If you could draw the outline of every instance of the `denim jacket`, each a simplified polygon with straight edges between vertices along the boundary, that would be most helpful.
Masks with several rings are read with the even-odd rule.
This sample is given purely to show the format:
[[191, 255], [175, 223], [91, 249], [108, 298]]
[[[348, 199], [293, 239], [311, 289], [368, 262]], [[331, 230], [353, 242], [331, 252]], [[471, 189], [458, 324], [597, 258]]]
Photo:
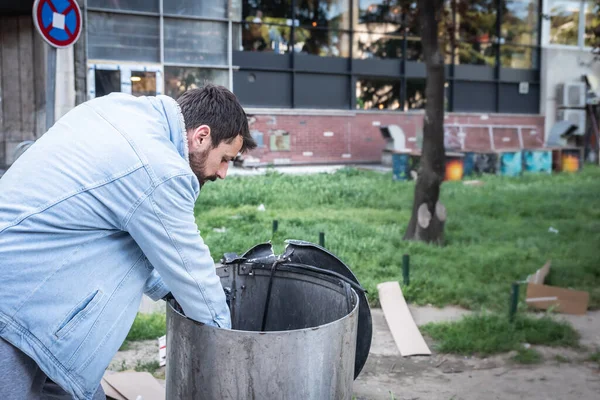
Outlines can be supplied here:
[[184, 121], [178, 104], [168, 96], [139, 97], [116, 93], [87, 102], [71, 110], [16, 161], [0, 180], [0, 336], [31, 357], [50, 378], [78, 399], [90, 399], [97, 389], [106, 368], [124, 340], [135, 317], [144, 292], [156, 301], [171, 291], [190, 318], [210, 325], [230, 328], [230, 317], [223, 290], [208, 248], [200, 237], [192, 210], [201, 188], [189, 165]]

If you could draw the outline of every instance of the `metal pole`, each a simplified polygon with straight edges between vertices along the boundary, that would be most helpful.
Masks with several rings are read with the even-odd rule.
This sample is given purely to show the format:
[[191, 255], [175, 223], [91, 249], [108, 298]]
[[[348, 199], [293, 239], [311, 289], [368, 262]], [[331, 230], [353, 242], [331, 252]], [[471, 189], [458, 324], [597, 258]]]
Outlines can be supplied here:
[[511, 323], [514, 321], [514, 318], [516, 314], [518, 305], [519, 297], [519, 284], [520, 283], [516, 282], [512, 284], [512, 286], [510, 303], [509, 314], [509, 319]]
[[410, 257], [408, 254], [404, 254], [402, 258], [402, 263], [403, 281], [404, 285], [408, 286], [410, 283], [410, 275], [409, 277], [410, 269]]
[[319, 244], [321, 247], [325, 247], [325, 234], [324, 232], [320, 232], [319, 235]]
[[55, 99], [56, 77], [56, 65], [57, 49], [49, 45], [47, 48], [46, 92], [46, 130], [49, 130], [55, 122]]
[[229, 91], [233, 91], [233, 67], [232, 62], [233, 40], [233, 27], [232, 22], [233, 14], [232, 5], [232, 1], [228, 0], [227, 8], [228, 24], [228, 31], [227, 52], [228, 74]]

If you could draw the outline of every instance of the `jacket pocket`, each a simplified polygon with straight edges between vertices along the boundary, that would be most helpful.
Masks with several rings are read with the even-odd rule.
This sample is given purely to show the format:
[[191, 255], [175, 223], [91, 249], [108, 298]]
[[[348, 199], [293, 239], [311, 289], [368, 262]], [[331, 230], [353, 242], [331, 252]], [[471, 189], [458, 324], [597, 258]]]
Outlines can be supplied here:
[[87, 315], [91, 313], [98, 304], [104, 295], [101, 290], [97, 290], [91, 293], [74, 307], [66, 316], [58, 327], [54, 334], [58, 338], [63, 337], [76, 327]]

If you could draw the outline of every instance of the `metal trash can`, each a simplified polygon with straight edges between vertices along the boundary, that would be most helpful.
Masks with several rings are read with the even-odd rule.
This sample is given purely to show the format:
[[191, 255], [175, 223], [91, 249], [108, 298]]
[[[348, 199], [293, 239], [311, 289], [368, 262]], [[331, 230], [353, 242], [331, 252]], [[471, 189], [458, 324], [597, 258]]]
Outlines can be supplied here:
[[[371, 341], [371, 317], [364, 292], [348, 268], [333, 255], [317, 245], [300, 241], [287, 241], [288, 245], [283, 255], [275, 256], [269, 243], [256, 246], [241, 256], [227, 254], [217, 270], [226, 293], [232, 316], [232, 330], [211, 327], [186, 318], [174, 299], [167, 305], [167, 369], [166, 373], [167, 399], [351, 399], [353, 381], [366, 361]], [[326, 260], [329, 265], [313, 265]]]

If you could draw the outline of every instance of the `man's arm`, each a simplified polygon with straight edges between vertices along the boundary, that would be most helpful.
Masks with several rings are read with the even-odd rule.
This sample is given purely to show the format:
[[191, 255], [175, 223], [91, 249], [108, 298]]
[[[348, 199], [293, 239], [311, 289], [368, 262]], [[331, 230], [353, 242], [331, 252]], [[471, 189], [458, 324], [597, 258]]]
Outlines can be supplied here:
[[157, 301], [164, 298], [170, 291], [156, 270], [157, 269], [153, 269], [151, 275], [146, 281], [144, 289], [144, 293], [154, 301]]
[[225, 300], [225, 295], [208, 248], [204, 243], [197, 229], [193, 212], [195, 200], [194, 191], [194, 177], [190, 175], [180, 175], [169, 179], [157, 186], [140, 204], [126, 223], [125, 228], [135, 240], [174, 296], [182, 307], [188, 317], [206, 324], [227, 328], [231, 327], [230, 313]]

